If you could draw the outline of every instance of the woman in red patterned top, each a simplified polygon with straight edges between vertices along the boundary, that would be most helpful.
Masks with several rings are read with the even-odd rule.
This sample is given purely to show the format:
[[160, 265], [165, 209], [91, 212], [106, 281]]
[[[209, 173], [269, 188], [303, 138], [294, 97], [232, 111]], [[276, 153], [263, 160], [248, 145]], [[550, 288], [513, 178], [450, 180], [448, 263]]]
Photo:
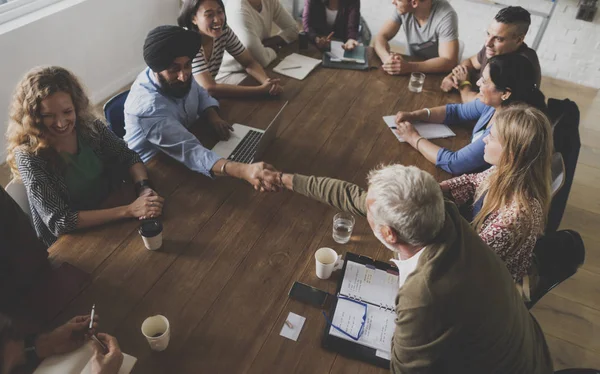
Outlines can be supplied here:
[[484, 172], [476, 174], [468, 174], [442, 182], [441, 187], [444, 192], [449, 192], [458, 205], [472, 203], [472, 224], [481, 237], [505, 262], [514, 279], [518, 284], [522, 283], [532, 263], [533, 251], [536, 241], [543, 233], [551, 199], [551, 170], [552, 138], [551, 126], [546, 116], [535, 108], [519, 105], [502, 110], [497, 116], [496, 121], [490, 134], [484, 138], [485, 146], [484, 159], [493, 167]]

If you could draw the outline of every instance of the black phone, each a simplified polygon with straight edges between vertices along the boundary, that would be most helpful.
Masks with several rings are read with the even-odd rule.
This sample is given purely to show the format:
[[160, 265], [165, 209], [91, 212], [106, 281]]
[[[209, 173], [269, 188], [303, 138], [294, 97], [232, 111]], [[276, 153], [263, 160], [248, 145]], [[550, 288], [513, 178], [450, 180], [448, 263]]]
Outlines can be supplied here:
[[328, 293], [324, 291], [302, 283], [296, 281], [292, 286], [289, 292], [289, 297], [304, 303], [315, 306], [322, 309], [327, 309], [330, 301], [333, 296]]

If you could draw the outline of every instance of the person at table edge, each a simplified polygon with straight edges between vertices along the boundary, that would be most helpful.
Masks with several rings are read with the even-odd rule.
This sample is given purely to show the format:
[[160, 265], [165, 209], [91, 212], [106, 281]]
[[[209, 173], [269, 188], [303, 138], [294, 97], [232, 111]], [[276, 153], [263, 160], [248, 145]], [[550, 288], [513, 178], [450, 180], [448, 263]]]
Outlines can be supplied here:
[[196, 136], [187, 129], [199, 122], [209, 123], [221, 139], [228, 139], [233, 128], [218, 113], [219, 103], [192, 78], [192, 59], [200, 48], [201, 36], [196, 32], [179, 27], [169, 25], [156, 27], [148, 33], [144, 45], [144, 58], [148, 67], [138, 75], [132, 86], [124, 107], [126, 133], [124, 138], [130, 148], [138, 153], [145, 163], [160, 152], [182, 163], [191, 170], [212, 178], [216, 175], [236, 177], [247, 181], [256, 189], [265, 190], [270, 188], [263, 184], [262, 172], [271, 166], [264, 163], [245, 164], [226, 160], [203, 146]]
[[[445, 0], [391, 0], [396, 7], [392, 19], [385, 22], [376, 36], [374, 47], [377, 54], [383, 63], [383, 70], [391, 75], [408, 74], [412, 72], [435, 73], [450, 71], [458, 62], [459, 47], [458, 18], [456, 13], [450, 4]], [[390, 52], [389, 41], [395, 37], [401, 27], [405, 30], [409, 54], [425, 60], [421, 62], [410, 62], [405, 60], [398, 54]]]

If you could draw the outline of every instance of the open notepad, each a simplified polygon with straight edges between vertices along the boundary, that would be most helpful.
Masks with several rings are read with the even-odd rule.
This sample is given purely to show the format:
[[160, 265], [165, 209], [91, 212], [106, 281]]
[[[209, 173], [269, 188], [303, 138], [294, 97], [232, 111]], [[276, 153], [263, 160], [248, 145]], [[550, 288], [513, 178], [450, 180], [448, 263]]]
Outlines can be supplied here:
[[278, 65], [273, 68], [274, 72], [294, 78], [299, 80], [303, 80], [315, 67], [321, 63], [321, 60], [312, 58], [295, 53], [294, 53], [284, 58]]
[[[443, 124], [438, 124], [421, 122], [417, 122], [412, 124], [420, 135], [427, 139], [447, 138], [448, 137], [456, 136], [456, 134], [447, 126]], [[383, 118], [386, 124], [389, 128], [393, 130], [396, 126], [395, 120], [395, 116], [385, 116]], [[397, 138], [401, 142], [405, 142], [405, 140], [395, 132], [392, 131]]]
[[[67, 354], [53, 356], [46, 359], [37, 367], [33, 374], [91, 374], [91, 359], [94, 354], [93, 342], [90, 341], [78, 349]], [[125, 354], [122, 365], [118, 373], [121, 374], [129, 374], [132, 370], [137, 360], [135, 357]]]
[[[388, 357], [391, 349], [391, 343], [395, 327], [395, 319], [396, 315], [394, 306], [395, 298], [398, 292], [398, 272], [379, 269], [372, 265], [347, 260], [339, 295], [359, 301], [367, 304], [366, 322], [361, 337], [356, 341], [331, 326], [328, 334], [377, 350], [378, 357]], [[332, 323], [352, 335], [357, 336], [361, 326], [364, 313], [364, 306], [342, 298], [338, 298], [333, 317]]]

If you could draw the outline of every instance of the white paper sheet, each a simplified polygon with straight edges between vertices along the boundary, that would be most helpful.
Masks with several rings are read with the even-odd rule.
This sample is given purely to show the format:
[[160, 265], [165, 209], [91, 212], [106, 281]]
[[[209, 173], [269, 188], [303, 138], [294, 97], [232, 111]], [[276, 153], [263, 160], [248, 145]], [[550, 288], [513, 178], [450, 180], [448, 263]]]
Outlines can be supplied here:
[[398, 291], [398, 275], [379, 269], [367, 267], [366, 265], [357, 263], [352, 261], [347, 261], [344, 277], [340, 291], [341, 295], [366, 301], [372, 304], [389, 308], [394, 308], [394, 301]]
[[[284, 58], [277, 66], [276, 65], [273, 69], [274, 72], [294, 78], [299, 80], [303, 80], [315, 67], [321, 63], [321, 60], [312, 58], [295, 53], [294, 53]], [[287, 68], [293, 68], [291, 69], [285, 69]]]
[[296, 342], [305, 322], [306, 318], [297, 314], [290, 312], [286, 320], [290, 322], [293, 327], [291, 328], [284, 322], [280, 335]]
[[[456, 134], [447, 126], [443, 124], [437, 124], [421, 122], [417, 122], [413, 124], [420, 135], [427, 139], [447, 138], [448, 137], [456, 136]], [[400, 142], [406, 142], [403, 138], [395, 133], [392, 128], [396, 127], [395, 120], [395, 116], [385, 116], [383, 118], [387, 126], [391, 129], [393, 133]]]

